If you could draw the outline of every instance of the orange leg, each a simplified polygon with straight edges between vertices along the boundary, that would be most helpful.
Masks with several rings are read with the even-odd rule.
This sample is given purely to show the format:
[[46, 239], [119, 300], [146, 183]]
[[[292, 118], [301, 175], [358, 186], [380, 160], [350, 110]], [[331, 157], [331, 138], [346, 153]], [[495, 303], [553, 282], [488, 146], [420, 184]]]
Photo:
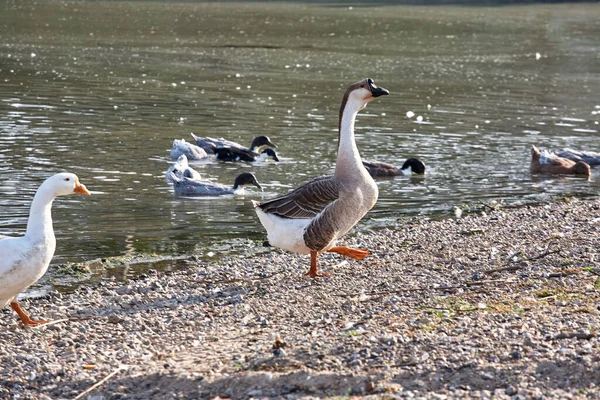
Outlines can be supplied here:
[[311, 278], [315, 279], [318, 277], [323, 277], [328, 275], [332, 272], [326, 272], [322, 274], [318, 273], [317, 259], [318, 253], [317, 251], [312, 251], [312, 249], [310, 253], [311, 257], [311, 265], [309, 271], [303, 275], [303, 278], [311, 277]]
[[11, 307], [19, 316], [21, 318], [22, 324], [29, 326], [34, 326], [44, 324], [50, 322], [49, 320], [32, 320], [21, 308], [18, 302], [16, 300], [11, 302]]
[[355, 249], [344, 246], [335, 246], [330, 249], [326, 251], [330, 252], [334, 252], [339, 254], [345, 257], [348, 257], [357, 260], [363, 260], [366, 256], [370, 255], [369, 250], [365, 248]]

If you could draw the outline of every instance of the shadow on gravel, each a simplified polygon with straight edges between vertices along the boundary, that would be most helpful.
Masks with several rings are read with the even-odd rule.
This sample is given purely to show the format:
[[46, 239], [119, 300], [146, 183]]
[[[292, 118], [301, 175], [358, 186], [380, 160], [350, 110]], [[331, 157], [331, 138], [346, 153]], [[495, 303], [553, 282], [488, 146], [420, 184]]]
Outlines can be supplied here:
[[261, 372], [240, 374], [219, 379], [213, 382], [204, 382], [201, 377], [195, 380], [182, 377], [163, 374], [154, 374], [143, 377], [131, 377], [113, 381], [103, 394], [110, 396], [120, 396], [112, 390], [120, 388], [121, 397], [130, 399], [153, 398], [168, 398], [175, 394], [183, 395], [187, 398], [213, 398], [217, 396], [224, 398], [239, 399], [261, 396], [276, 397], [288, 394], [303, 395], [347, 396], [367, 393], [372, 387], [371, 379], [363, 376], [354, 376], [329, 373], [314, 375], [304, 371], [299, 371], [280, 375]]
[[525, 370], [534, 369], [537, 382], [543, 383], [543, 387], [547, 389], [561, 389], [565, 390], [578, 389], [584, 390], [600, 383], [600, 364], [597, 360], [590, 365], [569, 360], [563, 361], [543, 361], [529, 367], [524, 365], [514, 365], [503, 368], [489, 367], [478, 368], [470, 366], [454, 369], [449, 368], [444, 372], [439, 371], [430, 373], [418, 374], [407, 372], [396, 375], [392, 380], [400, 384], [406, 389], [416, 391], [435, 391], [452, 386], [459, 388], [467, 387], [471, 390], [494, 390], [500, 388], [506, 388], [509, 384], [518, 385], [519, 375], [530, 376], [532, 371], [525, 372]]

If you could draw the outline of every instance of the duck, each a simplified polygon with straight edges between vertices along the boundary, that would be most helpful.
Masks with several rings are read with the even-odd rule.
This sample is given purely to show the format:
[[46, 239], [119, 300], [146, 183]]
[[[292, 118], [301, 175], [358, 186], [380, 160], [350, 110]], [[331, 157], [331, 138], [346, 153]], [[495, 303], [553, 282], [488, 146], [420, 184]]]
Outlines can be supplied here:
[[235, 179], [232, 187], [228, 187], [221, 184], [208, 181], [197, 180], [185, 177], [179, 177], [172, 173], [171, 178], [173, 181], [174, 192], [178, 195], [209, 196], [232, 195], [241, 195], [245, 194], [245, 185], [251, 184], [262, 190], [262, 187], [257, 180], [254, 174], [245, 172], [238, 175]]
[[571, 160], [576, 162], [581, 161], [586, 163], [591, 166], [596, 165], [600, 165], [600, 153], [591, 151], [579, 151], [568, 148], [563, 150], [555, 153], [557, 156]]
[[180, 139], [182, 140], [174, 139], [173, 146], [170, 152], [170, 156], [172, 160], [177, 160], [181, 155], [185, 155], [188, 160], [200, 160], [209, 157], [205, 150], [193, 144], [185, 142], [185, 139]]
[[20, 237], [3, 237], [0, 241], [0, 308], [10, 303], [11, 308], [17, 313], [23, 325], [34, 326], [50, 322], [46, 320], [32, 320], [21, 308], [17, 298], [20, 293], [39, 280], [45, 273], [54, 254], [56, 241], [53, 229], [51, 209], [55, 197], [76, 194], [90, 195], [88, 189], [81, 183], [76, 175], [71, 173], [60, 173], [47, 178], [40, 186], [34, 196], [31, 206], [25, 235]]
[[191, 133], [196, 145], [202, 148], [209, 154], [213, 154], [217, 148], [231, 148], [247, 150], [251, 152], [258, 153], [265, 147], [276, 148], [278, 147], [274, 144], [273, 144], [268, 136], [263, 135], [254, 137], [249, 147], [247, 148], [240, 144], [223, 138], [199, 137], [192, 133]]
[[590, 165], [582, 161], [573, 161], [559, 156], [545, 150], [541, 152], [536, 146], [532, 146], [531, 150], [532, 160], [531, 158], [530, 170], [532, 174], [542, 173], [553, 174], [569, 174], [582, 175], [588, 177], [591, 175]]
[[367, 161], [363, 160], [362, 163], [372, 177], [408, 176], [415, 174], [416, 175], [423, 175], [425, 172], [426, 166], [420, 159], [414, 158], [408, 158], [404, 163], [401, 168], [399, 168], [389, 163], [373, 161]]
[[275, 150], [270, 148], [263, 149], [260, 154], [249, 150], [237, 148], [217, 148], [214, 150], [217, 159], [223, 161], [245, 161], [249, 162], [264, 161], [270, 157], [278, 163], [279, 159]]
[[333, 176], [319, 177], [297, 188], [286, 195], [264, 202], [252, 202], [256, 213], [261, 223], [266, 230], [269, 244], [288, 251], [301, 254], [310, 254], [310, 269], [302, 277], [315, 279], [329, 274], [331, 272], [319, 273], [318, 266], [318, 254], [325, 252], [332, 252], [360, 261], [370, 254], [368, 249], [337, 246], [335, 242], [351, 229], [376, 203], [378, 196], [378, 189], [375, 182], [362, 164], [355, 140], [354, 127], [356, 116], [368, 103], [381, 96], [390, 94], [388, 90], [377, 86], [370, 77], [349, 86], [343, 96], [339, 112], [337, 157]]
[[170, 166], [166, 172], [165, 177], [168, 183], [174, 183], [170, 175], [173, 174], [181, 179], [181, 178], [185, 177], [190, 178], [196, 180], [200, 180], [201, 176], [198, 172], [189, 166], [187, 156], [182, 153], [174, 164]]

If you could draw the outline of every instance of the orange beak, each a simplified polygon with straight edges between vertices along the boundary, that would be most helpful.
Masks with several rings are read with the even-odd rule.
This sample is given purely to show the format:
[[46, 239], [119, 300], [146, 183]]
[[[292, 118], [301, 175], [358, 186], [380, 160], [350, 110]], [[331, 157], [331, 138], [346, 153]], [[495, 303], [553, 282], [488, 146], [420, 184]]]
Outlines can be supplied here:
[[91, 194], [85, 185], [79, 183], [79, 181], [77, 181], [74, 189], [74, 193], [76, 193], [86, 195], [91, 195]]

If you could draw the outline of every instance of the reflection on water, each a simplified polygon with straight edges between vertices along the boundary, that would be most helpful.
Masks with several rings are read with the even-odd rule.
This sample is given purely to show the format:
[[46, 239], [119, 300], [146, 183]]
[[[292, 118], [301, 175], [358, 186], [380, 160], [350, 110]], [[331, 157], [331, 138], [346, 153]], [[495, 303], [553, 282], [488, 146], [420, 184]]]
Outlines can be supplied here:
[[[358, 229], [387, 225], [406, 216], [428, 217], [450, 212], [452, 206], [503, 199], [508, 205], [547, 200], [553, 194], [598, 195], [597, 168], [590, 181], [569, 177], [534, 179], [528, 174], [529, 146], [599, 150], [600, 78], [600, 9], [592, 4], [549, 5], [497, 8], [427, 7], [333, 7], [299, 4], [244, 4], [148, 2], [1, 2], [0, 21], [3, 31], [0, 55], [0, 235], [23, 234], [32, 195], [41, 181], [51, 173], [67, 170], [78, 174], [94, 196], [61, 198], [53, 205], [58, 244], [55, 264], [137, 252], [167, 254], [205, 254], [215, 242], [237, 239], [260, 241], [265, 235], [250, 205], [250, 199], [269, 199], [314, 177], [332, 172], [336, 146], [337, 110], [345, 86], [369, 75], [392, 94], [369, 105], [357, 120], [357, 141], [363, 158], [400, 164], [411, 155], [424, 159], [429, 168], [426, 178], [380, 180], [380, 201]], [[283, 161], [235, 164], [206, 160], [192, 165], [204, 176], [229, 185], [240, 171], [254, 172], [266, 191], [251, 190], [244, 198], [176, 198], [163, 179], [173, 138], [191, 139], [190, 133], [222, 137], [248, 144], [253, 136], [266, 133], [277, 145]]]

